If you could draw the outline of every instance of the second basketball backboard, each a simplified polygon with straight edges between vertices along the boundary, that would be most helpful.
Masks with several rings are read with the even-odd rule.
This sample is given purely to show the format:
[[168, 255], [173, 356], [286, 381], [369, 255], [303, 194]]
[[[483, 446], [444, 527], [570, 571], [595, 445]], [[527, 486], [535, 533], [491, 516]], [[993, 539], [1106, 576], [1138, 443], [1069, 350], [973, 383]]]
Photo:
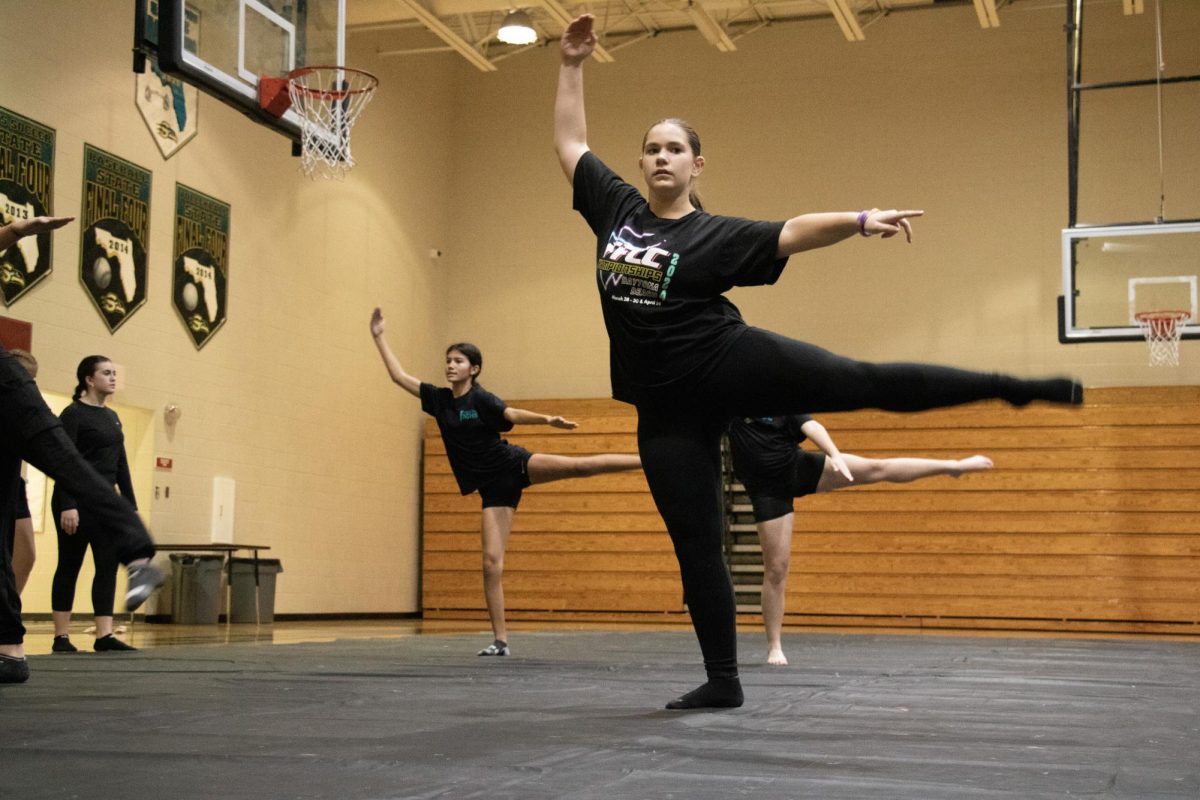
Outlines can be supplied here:
[[261, 109], [258, 99], [259, 76], [283, 77], [292, 70], [307, 65], [345, 65], [345, 0], [138, 0], [138, 51], [158, 58], [159, 68], [193, 85], [297, 142], [301, 136], [300, 118], [291, 110], [277, 117]]
[[1200, 338], [1200, 308], [1196, 297], [1200, 279], [1200, 222], [1068, 228], [1062, 231], [1062, 269], [1063, 291], [1060, 312], [1060, 340], [1066, 343], [1097, 341], [1141, 340], [1144, 336], [1135, 318], [1138, 313], [1156, 311], [1183, 311], [1189, 315], [1182, 328], [1182, 338]]

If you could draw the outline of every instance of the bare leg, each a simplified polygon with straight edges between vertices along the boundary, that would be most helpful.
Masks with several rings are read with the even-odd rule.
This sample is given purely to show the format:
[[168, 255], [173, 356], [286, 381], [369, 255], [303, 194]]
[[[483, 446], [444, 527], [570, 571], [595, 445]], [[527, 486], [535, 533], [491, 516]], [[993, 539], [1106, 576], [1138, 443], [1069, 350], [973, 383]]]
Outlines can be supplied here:
[[587, 477], [601, 474], [641, 469], [640, 456], [623, 454], [606, 454], [582, 457], [572, 457], [537, 453], [532, 455], [528, 463], [528, 475], [532, 484], [539, 484], [563, 479]]
[[816, 489], [818, 493], [849, 487], [884, 482], [905, 483], [928, 477], [943, 475], [957, 477], [964, 473], [982, 471], [992, 468], [993, 462], [985, 456], [979, 455], [959, 460], [940, 460], [912, 458], [873, 459], [842, 453], [854, 479], [853, 483], [833, 470], [830, 460], [826, 459], [824, 469]]
[[17, 519], [15, 524], [14, 543], [12, 559], [12, 564], [18, 595], [22, 592], [32, 571], [36, 555], [35, 540], [32, 522], [30, 518]]
[[53, 611], [52, 614], [55, 636], [63, 636], [68, 635], [72, 611]]
[[502, 582], [504, 556], [515, 509], [510, 507], [485, 507], [482, 511], [482, 555], [485, 598], [495, 639], [507, 642], [504, 597]]
[[757, 528], [764, 561], [764, 575], [761, 596], [762, 613], [768, 641], [767, 663], [771, 665], [784, 666], [788, 663], [781, 646], [781, 633], [790, 555], [794, 514], [789, 513], [781, 517], [757, 523]]

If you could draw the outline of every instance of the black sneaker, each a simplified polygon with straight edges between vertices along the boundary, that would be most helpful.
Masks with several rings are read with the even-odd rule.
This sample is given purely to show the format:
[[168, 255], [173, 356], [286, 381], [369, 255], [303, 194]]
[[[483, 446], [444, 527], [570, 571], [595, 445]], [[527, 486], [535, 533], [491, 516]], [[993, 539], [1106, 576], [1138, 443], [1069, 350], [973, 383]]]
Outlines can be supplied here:
[[24, 683], [29, 679], [30, 673], [27, 661], [23, 658], [18, 659], [13, 657], [5, 656], [0, 656], [0, 684], [7, 683]]
[[132, 612], [141, 606], [165, 580], [164, 572], [148, 563], [137, 566], [128, 567], [128, 583], [125, 601], [126, 612]]
[[52, 653], [75, 653], [79, 651], [70, 641], [68, 635], [60, 635], [54, 637], [52, 647]]
[[116, 638], [112, 633], [95, 640], [94, 649], [97, 652], [127, 652], [136, 651], [138, 649]]

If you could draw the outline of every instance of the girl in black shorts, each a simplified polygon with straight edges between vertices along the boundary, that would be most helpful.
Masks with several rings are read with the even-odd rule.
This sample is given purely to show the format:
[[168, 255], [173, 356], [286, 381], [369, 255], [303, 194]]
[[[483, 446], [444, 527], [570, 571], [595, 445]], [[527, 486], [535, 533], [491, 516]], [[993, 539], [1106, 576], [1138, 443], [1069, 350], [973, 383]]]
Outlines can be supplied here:
[[[882, 482], [904, 483], [941, 474], [956, 477], [964, 473], [991, 469], [993, 461], [982, 455], [956, 460], [913, 458], [872, 459], [840, 452], [825, 427], [807, 415], [787, 415], [774, 417], [734, 418], [728, 432], [734, 471], [750, 498], [763, 556], [764, 573], [761, 597], [762, 613], [768, 641], [767, 664], [782, 666], [788, 663], [782, 649], [781, 634], [793, 528], [793, 499], [816, 493]], [[815, 453], [797, 447], [807, 438], [823, 452]]]
[[596, 278], [609, 339], [613, 397], [637, 406], [639, 450], [651, 491], [674, 544], [689, 610], [704, 659], [708, 682], [667, 704], [669, 708], [736, 707], [744, 701], [737, 670], [735, 596], [722, 556], [723, 517], [719, 441], [729, 418], [869, 408], [909, 412], [998, 397], [1018, 406], [1038, 399], [1064, 403], [1082, 403], [1082, 387], [1069, 379], [1025, 380], [1010, 376], [911, 363], [873, 364], [843, 358], [812, 345], [747, 326], [722, 293], [734, 286], [773, 284], [792, 254], [833, 244], [856, 235], [911, 238], [910, 220], [923, 212], [894, 210], [806, 214], [781, 222], [762, 222], [707, 214], [699, 207], [691, 186], [704, 167], [698, 134], [680, 119], [663, 120], [646, 131], [639, 162], [649, 193], [645, 199], [588, 150], [581, 66], [596, 47], [591, 15], [582, 15], [564, 31], [555, 112], [555, 144], [561, 165], [574, 190], [574, 205], [597, 237]]
[[479, 348], [467, 343], [452, 344], [446, 351], [446, 377], [450, 388], [437, 388], [406, 373], [384, 339], [385, 321], [380, 309], [375, 309], [369, 322], [372, 335], [392, 381], [421, 400], [422, 410], [436, 419], [455, 478], [463, 495], [478, 491], [482, 499], [482, 547], [485, 596], [495, 641], [479, 652], [479, 656], [508, 656], [510, 652], [507, 642], [502, 581], [504, 555], [514, 515], [524, 488], [532, 484], [637, 469], [642, 465], [637, 455], [611, 454], [577, 457], [531, 453], [500, 438], [500, 433], [510, 430], [514, 424], [544, 424], [563, 429], [575, 429], [576, 423], [557, 416], [549, 416], [507, 406], [503, 401], [475, 383], [483, 365]]

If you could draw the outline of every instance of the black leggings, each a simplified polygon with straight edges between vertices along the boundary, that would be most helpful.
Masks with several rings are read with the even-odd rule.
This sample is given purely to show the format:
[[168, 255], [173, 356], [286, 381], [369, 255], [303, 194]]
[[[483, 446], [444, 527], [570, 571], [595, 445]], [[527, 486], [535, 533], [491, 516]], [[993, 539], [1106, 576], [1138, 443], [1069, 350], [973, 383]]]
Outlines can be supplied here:
[[685, 598], [710, 679], [737, 676], [736, 609], [731, 579], [722, 559], [723, 513], [719, 442], [726, 421], [735, 416], [762, 416], [875, 408], [893, 411], [917, 411], [996, 398], [1021, 406], [1035, 399], [1066, 403], [1082, 402], [1081, 390], [1066, 379], [1026, 380], [998, 374], [911, 363], [870, 364], [840, 357], [821, 348], [750, 327], [705, 376], [692, 383], [686, 391], [653, 393], [638, 402], [638, 442], [643, 468], [657, 507], [667, 527], [679, 563]]
[[91, 595], [94, 614], [98, 616], [113, 616], [117, 572], [119, 564], [112, 541], [100, 522], [86, 509], [79, 509], [80, 520], [76, 533], [69, 535], [63, 532], [61, 524], [61, 509], [52, 503], [52, 509], [57, 532], [58, 560], [52, 583], [52, 610], [56, 612], [71, 612], [78, 578], [87, 551], [90, 544], [94, 567]]

